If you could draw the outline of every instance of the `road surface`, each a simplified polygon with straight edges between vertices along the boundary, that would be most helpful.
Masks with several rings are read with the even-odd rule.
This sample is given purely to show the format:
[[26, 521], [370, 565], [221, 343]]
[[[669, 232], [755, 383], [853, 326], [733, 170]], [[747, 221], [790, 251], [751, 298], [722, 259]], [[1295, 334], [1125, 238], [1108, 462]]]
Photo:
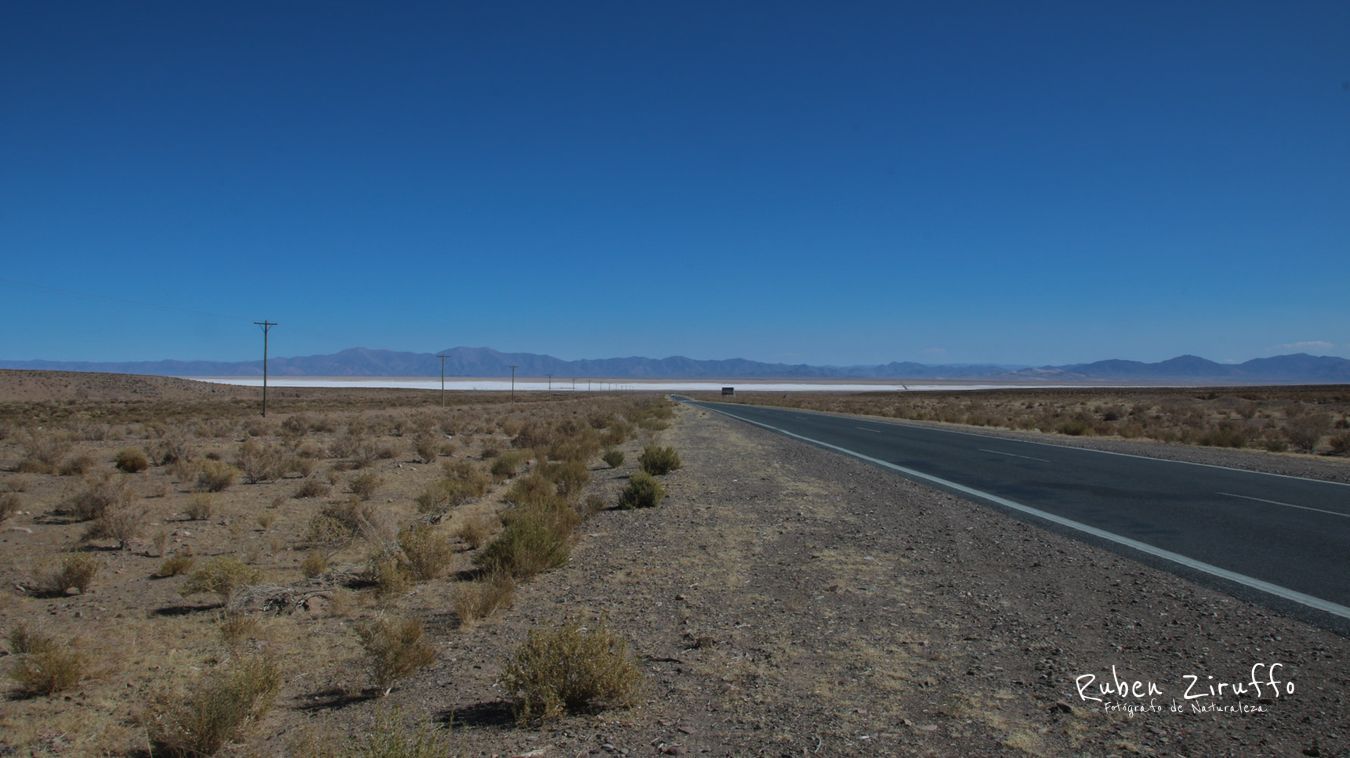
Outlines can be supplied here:
[[1350, 485], [1006, 438], [909, 424], [750, 405], [679, 400], [883, 466], [905, 476], [1009, 511], [1017, 516], [1102, 545], [1282, 609], [1329, 615], [1338, 628], [1350, 620]]

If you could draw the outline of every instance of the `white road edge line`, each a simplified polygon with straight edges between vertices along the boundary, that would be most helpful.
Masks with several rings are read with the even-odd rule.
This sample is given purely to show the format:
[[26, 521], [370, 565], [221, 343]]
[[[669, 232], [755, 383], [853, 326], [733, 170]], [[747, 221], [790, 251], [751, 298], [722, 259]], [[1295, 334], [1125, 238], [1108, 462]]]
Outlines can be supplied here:
[[979, 451], [1026, 459], [1041, 462], [1050, 463], [1051, 461], [1044, 459], [1001, 451], [989, 449], [978, 448]]
[[1089, 525], [1018, 503], [1008, 499], [915, 470], [875, 458], [766, 424], [748, 419], [714, 408], [720, 414], [894, 470], [911, 477], [927, 481], [1117, 544], [1213, 576], [1346, 619], [1350, 619], [1350, 607], [1348, 607], [1200, 561]]
[[882, 433], [884, 430], [875, 429], [867, 427], [860, 426], [855, 427], [858, 429], [875, 433]]
[[1219, 492], [1215, 494], [1231, 497], [1271, 504], [1286, 507], [1311, 511], [1336, 516], [1350, 518], [1350, 513], [1344, 513], [1317, 508], [1288, 503], [1232, 493], [1224, 492]]
[[[1247, 474], [1292, 479], [1320, 484], [1350, 487], [1350, 483], [1245, 469], [1229, 466], [1164, 458], [1048, 442], [1014, 438], [912, 423], [891, 419], [876, 419], [874, 423], [962, 435], [1008, 443], [1036, 445], [1072, 451], [1113, 455], [1160, 462], [1215, 468]], [[832, 417], [858, 419], [858, 415], [771, 406], [757, 406], [745, 404], [749, 407], [761, 408], [786, 412], [815, 414]], [[740, 418], [724, 411], [718, 411], [727, 415]], [[713, 403], [717, 401], [699, 401]]]

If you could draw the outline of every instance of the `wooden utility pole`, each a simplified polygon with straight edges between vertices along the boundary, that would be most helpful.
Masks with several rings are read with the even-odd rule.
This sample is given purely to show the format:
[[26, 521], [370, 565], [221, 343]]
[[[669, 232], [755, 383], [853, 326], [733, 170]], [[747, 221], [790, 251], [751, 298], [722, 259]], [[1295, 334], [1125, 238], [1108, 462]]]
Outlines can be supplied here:
[[255, 325], [259, 325], [262, 329], [264, 336], [263, 375], [262, 416], [265, 417], [267, 412], [268, 367], [268, 340], [270, 329], [278, 324], [265, 320], [258, 322], [253, 322]]
[[448, 356], [444, 353], [442, 353], [437, 355], [440, 360], [440, 397], [442, 409], [445, 405], [445, 361]]
[[515, 374], [518, 367], [515, 363], [510, 366], [511, 370], [511, 392], [510, 399], [512, 404], [514, 404], [514, 396]]

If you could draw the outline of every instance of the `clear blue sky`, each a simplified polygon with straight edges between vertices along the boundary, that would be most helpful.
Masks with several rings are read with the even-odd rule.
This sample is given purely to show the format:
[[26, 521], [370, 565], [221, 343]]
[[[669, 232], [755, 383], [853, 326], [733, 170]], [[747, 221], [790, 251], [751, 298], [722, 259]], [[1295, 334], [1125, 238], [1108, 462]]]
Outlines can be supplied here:
[[360, 346], [427, 351], [460, 344], [549, 353], [565, 358], [677, 354], [815, 363], [926, 362], [1058, 363], [1114, 357], [1154, 360], [1188, 352], [1228, 361], [1294, 351], [1350, 356], [1350, 3], [1338, 2], [1088, 3], [481, 2], [475, 3], [5, 2], [0, 18], [0, 357], [66, 359], [253, 358], [261, 342], [251, 319], [272, 318], [274, 355], [300, 355]]

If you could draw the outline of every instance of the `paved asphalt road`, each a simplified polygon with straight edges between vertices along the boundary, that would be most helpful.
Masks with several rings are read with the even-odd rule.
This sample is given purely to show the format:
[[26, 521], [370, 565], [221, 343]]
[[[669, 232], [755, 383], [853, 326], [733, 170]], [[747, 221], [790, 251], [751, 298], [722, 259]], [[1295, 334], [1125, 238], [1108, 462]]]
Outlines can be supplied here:
[[1210, 579], [1245, 596], [1274, 601], [1275, 606], [1331, 614], [1339, 627], [1350, 615], [1350, 485], [1119, 454], [882, 421], [747, 405], [680, 400], [883, 465], [905, 476], [1009, 510], [1019, 515], [1188, 575]]

